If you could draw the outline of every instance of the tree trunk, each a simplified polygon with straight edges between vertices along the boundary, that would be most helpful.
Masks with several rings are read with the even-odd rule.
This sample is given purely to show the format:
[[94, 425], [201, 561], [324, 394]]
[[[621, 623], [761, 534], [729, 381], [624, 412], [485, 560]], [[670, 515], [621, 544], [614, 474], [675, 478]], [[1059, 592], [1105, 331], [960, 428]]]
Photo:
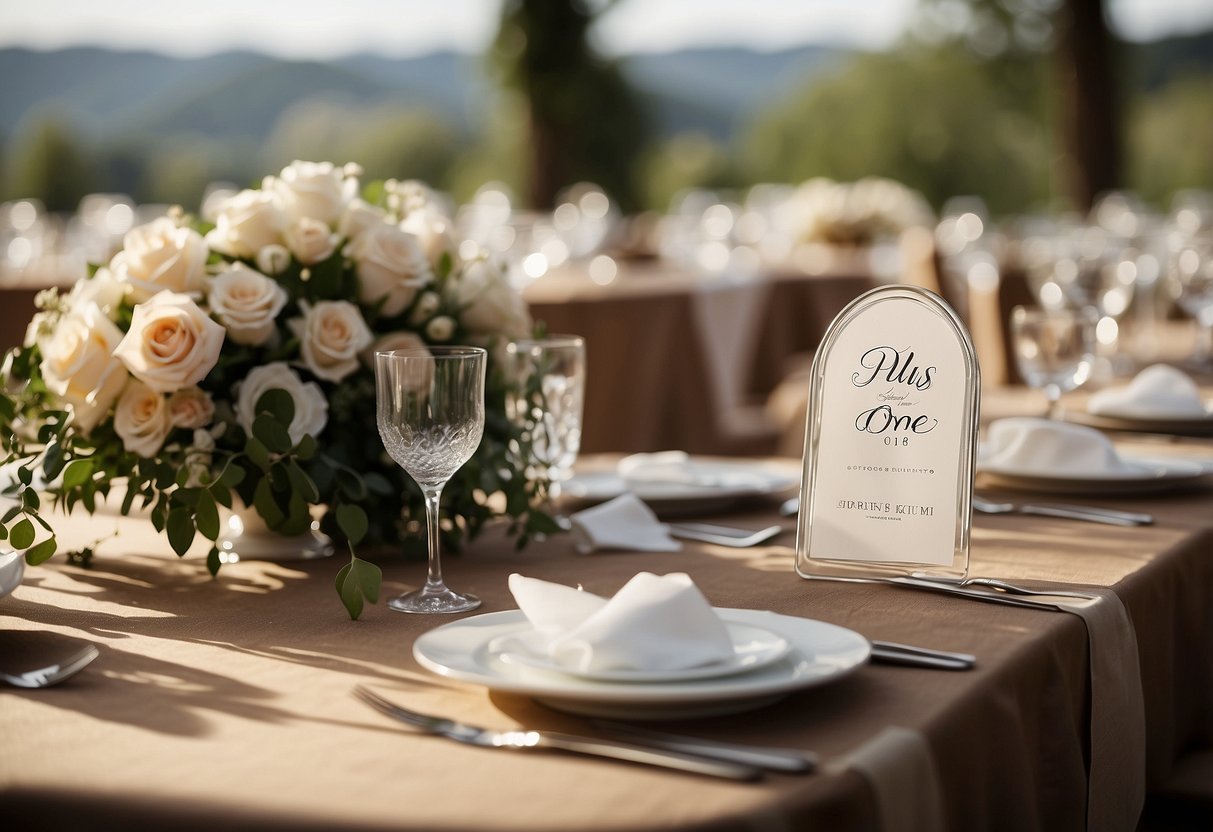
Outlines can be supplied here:
[[1078, 209], [1089, 210], [1100, 193], [1120, 187], [1121, 181], [1121, 133], [1112, 56], [1113, 44], [1105, 21], [1103, 0], [1065, 0], [1057, 14], [1058, 36], [1056, 55], [1062, 113], [1060, 118], [1065, 162], [1065, 185], [1068, 196]]

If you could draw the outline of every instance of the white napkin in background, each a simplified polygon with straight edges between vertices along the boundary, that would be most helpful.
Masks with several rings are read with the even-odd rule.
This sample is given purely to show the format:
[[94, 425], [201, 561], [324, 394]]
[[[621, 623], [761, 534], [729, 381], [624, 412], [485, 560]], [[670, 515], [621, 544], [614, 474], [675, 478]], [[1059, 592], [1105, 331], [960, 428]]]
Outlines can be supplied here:
[[582, 555], [601, 549], [666, 552], [680, 550], [682, 545], [671, 537], [665, 525], [659, 522], [652, 510], [635, 495], [628, 493], [602, 504], [575, 513], [569, 517], [576, 548]]
[[661, 577], [644, 571], [636, 575], [610, 599], [557, 584], [513, 574], [509, 577], [509, 588], [534, 630], [493, 639], [488, 648], [494, 652], [523, 652], [550, 660], [557, 666], [579, 672], [618, 670], [681, 670], [729, 660], [736, 654], [727, 628], [686, 573], [673, 573]]
[[1202, 400], [1198, 386], [1183, 372], [1169, 365], [1157, 364], [1144, 369], [1125, 387], [1104, 390], [1090, 397], [1087, 409], [1090, 414], [1117, 417], [1151, 419], [1186, 418], [1199, 419], [1213, 415]]
[[1016, 417], [997, 420], [990, 424], [980, 457], [981, 467], [992, 470], [1030, 474], [1083, 476], [1137, 472], [1140, 468], [1122, 460], [1107, 437], [1097, 429], [1040, 418]]
[[617, 464], [617, 473], [631, 488], [637, 484], [668, 484], [698, 486], [718, 488], [765, 488], [770, 486], [770, 478], [758, 472], [736, 471], [723, 471], [708, 465], [697, 465], [686, 452], [679, 451], [666, 451], [662, 452], [634, 454], [624, 458]]

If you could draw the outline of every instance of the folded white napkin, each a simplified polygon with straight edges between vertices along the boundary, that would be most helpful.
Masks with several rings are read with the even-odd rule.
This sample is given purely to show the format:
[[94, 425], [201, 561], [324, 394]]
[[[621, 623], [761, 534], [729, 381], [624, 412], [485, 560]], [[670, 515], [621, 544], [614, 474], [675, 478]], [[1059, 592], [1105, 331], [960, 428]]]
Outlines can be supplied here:
[[556, 666], [580, 673], [617, 670], [665, 671], [692, 668], [729, 660], [736, 655], [728, 630], [687, 574], [676, 573], [660, 576], [645, 572], [637, 574], [609, 600], [581, 590], [516, 574], [509, 576], [509, 587], [523, 613], [535, 629], [494, 639], [488, 648], [494, 652], [521, 652], [551, 661]]
[[1088, 402], [1088, 412], [1092, 414], [1126, 418], [1157, 419], [1180, 418], [1203, 418], [1213, 415], [1202, 400], [1199, 389], [1192, 379], [1180, 370], [1166, 364], [1156, 364], [1144, 369], [1125, 387], [1105, 390], [1093, 395]]
[[981, 455], [981, 467], [993, 470], [1026, 474], [1096, 476], [1107, 474], [1136, 472], [1140, 468], [1121, 459], [1106, 436], [1096, 429], [1040, 418], [1017, 417], [998, 420], [990, 424]]
[[666, 484], [724, 488], [765, 488], [770, 486], [770, 479], [761, 473], [742, 470], [735, 470], [694, 461], [687, 453], [680, 451], [665, 451], [663, 452], [634, 454], [624, 458], [617, 464], [617, 472], [629, 487]]
[[575, 545], [579, 552], [586, 554], [598, 549], [646, 551], [679, 551], [682, 545], [671, 537], [665, 525], [659, 522], [652, 510], [634, 494], [626, 493], [608, 502], [574, 513], [570, 518]]

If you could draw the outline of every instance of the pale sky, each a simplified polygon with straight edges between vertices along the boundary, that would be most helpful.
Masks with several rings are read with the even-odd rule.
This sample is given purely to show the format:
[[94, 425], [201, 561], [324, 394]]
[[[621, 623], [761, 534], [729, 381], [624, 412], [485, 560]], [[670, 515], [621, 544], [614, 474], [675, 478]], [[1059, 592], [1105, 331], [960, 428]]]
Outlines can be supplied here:
[[[19, 45], [43, 49], [86, 44], [128, 49], [146, 49], [177, 55], [196, 55], [236, 48], [248, 48], [282, 56], [325, 58], [364, 50], [397, 57], [447, 49], [474, 52], [483, 50], [495, 31], [500, 0], [0, 0], [0, 46]], [[624, 0], [601, 21], [599, 36], [607, 51], [617, 54], [671, 50], [691, 46], [742, 45], [766, 50], [823, 41], [877, 49], [889, 44], [902, 32], [915, 0]], [[1213, 27], [1212, 0], [1108, 0], [1115, 29], [1136, 40]]]

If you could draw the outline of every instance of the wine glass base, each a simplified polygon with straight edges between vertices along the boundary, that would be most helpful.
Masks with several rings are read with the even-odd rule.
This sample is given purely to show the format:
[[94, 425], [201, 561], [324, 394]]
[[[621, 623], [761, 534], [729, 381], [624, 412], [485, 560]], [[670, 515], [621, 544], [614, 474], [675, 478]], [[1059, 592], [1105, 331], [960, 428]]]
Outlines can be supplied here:
[[439, 590], [425, 588], [388, 600], [388, 607], [399, 612], [419, 614], [448, 614], [464, 612], [478, 608], [482, 601], [474, 595], [458, 593], [444, 587]]

